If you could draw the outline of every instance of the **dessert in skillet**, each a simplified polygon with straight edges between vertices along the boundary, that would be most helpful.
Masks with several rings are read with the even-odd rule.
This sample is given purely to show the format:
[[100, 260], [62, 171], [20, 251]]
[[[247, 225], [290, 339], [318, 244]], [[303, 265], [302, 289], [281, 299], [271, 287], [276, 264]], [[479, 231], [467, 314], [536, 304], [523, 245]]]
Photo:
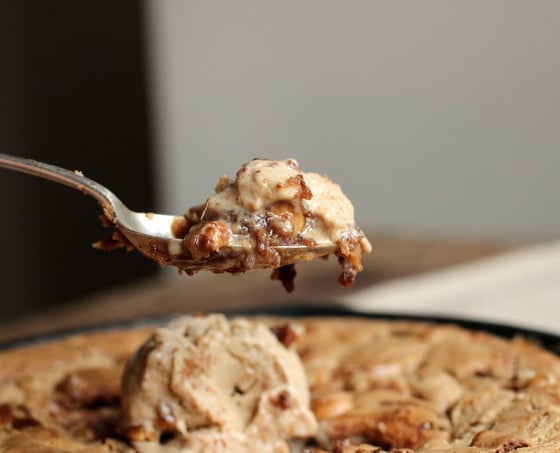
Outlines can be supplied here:
[[323, 175], [303, 172], [295, 160], [276, 161], [261, 159], [255, 159], [241, 167], [234, 181], [223, 176], [218, 183], [215, 194], [209, 197], [204, 204], [191, 208], [182, 220], [175, 225], [175, 236], [184, 238], [183, 244], [194, 260], [212, 260], [212, 271], [237, 273], [259, 268], [274, 268], [273, 278], [281, 280], [288, 291], [293, 290], [294, 263], [314, 259], [317, 253], [310, 253], [304, 248], [325, 244], [335, 244], [335, 249], [325, 250], [324, 255], [334, 252], [343, 270], [338, 280], [342, 286], [351, 286], [357, 273], [362, 270], [361, 255], [371, 251], [371, 245], [359, 227], [355, 224], [353, 206], [338, 186]]
[[37, 344], [0, 353], [0, 450], [12, 453], [27, 452], [122, 452], [171, 453], [216, 452], [401, 453], [547, 453], [560, 452], [560, 357], [520, 338], [510, 340], [450, 325], [351, 318], [272, 318], [227, 320], [221, 316], [179, 318], [161, 329], [146, 328], [86, 334], [44, 344]]

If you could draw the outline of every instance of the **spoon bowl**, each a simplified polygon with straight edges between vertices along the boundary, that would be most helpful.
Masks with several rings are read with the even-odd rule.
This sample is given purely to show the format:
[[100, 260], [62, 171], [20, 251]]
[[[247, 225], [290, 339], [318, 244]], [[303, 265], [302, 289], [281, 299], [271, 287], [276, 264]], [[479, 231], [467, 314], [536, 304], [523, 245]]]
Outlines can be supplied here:
[[[131, 211], [120, 199], [107, 188], [95, 181], [86, 177], [79, 171], [72, 171], [53, 165], [30, 159], [0, 153], [0, 168], [28, 174], [68, 186], [96, 199], [100, 206], [109, 226], [114, 227], [120, 234], [117, 242], [129, 248], [133, 248], [162, 265], [172, 265], [188, 273], [193, 273], [200, 270], [210, 270], [218, 272], [230, 272], [247, 268], [246, 263], [242, 268], [236, 256], [242, 256], [247, 247], [244, 241], [233, 238], [229, 245], [209, 258], [194, 260], [184, 246], [182, 239], [174, 236], [172, 227], [184, 216]], [[316, 257], [325, 256], [335, 252], [337, 248], [335, 244], [327, 242], [310, 246], [302, 245], [280, 245], [270, 247], [277, 251], [280, 257], [279, 267], [303, 261], [308, 261]], [[271, 267], [256, 263], [254, 268]], [[104, 248], [102, 241], [96, 244], [98, 248]]]

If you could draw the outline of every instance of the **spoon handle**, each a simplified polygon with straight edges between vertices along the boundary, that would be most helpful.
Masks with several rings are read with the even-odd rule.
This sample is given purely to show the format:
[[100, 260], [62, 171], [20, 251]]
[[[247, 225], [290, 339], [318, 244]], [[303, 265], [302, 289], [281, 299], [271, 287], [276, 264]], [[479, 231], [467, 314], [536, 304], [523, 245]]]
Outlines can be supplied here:
[[30, 159], [0, 153], [0, 167], [18, 172], [24, 173], [65, 185], [82, 192], [95, 198], [110, 217], [114, 217], [114, 205], [120, 202], [116, 196], [109, 190], [100, 184], [86, 177], [79, 171], [72, 171], [53, 165]]

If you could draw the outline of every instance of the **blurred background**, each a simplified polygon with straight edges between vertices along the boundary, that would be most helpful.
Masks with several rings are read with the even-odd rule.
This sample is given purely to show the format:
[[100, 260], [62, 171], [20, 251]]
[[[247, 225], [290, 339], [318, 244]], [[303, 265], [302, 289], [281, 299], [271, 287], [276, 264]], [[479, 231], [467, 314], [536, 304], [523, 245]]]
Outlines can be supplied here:
[[[344, 2], [332, 0], [240, 1], [167, 0], [74, 2], [69, 0], [3, 0], [0, 4], [0, 151], [30, 157], [81, 171], [112, 189], [133, 210], [179, 213], [205, 199], [223, 173], [233, 176], [240, 165], [254, 157], [296, 158], [304, 170], [324, 173], [340, 184], [355, 206], [358, 223], [367, 231], [505, 238], [549, 238], [560, 232], [560, 211], [555, 203], [560, 192], [560, 2], [510, 0], [454, 2], [431, 0], [421, 2], [354, 0]], [[6, 320], [156, 275], [158, 266], [134, 254], [114, 252], [109, 256], [88, 246], [105, 234], [97, 221], [98, 209], [93, 200], [67, 188], [0, 169], [2, 260], [0, 264], [0, 318]]]

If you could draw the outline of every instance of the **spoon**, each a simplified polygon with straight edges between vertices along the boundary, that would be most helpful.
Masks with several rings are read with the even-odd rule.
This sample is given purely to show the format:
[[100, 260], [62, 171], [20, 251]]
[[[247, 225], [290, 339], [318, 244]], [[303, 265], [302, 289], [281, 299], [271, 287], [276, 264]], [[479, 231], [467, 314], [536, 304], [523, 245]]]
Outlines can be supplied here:
[[[46, 179], [68, 186], [95, 198], [101, 206], [104, 216], [117, 231], [127, 240], [123, 245], [131, 246], [146, 256], [153, 259], [161, 265], [173, 265], [189, 274], [202, 270], [208, 270], [222, 272], [240, 272], [246, 269], [240, 261], [240, 252], [252, 253], [243, 238], [234, 238], [226, 248], [204, 259], [194, 260], [184, 246], [181, 238], [176, 238], [173, 234], [173, 225], [181, 220], [182, 216], [130, 211], [110, 190], [93, 180], [86, 177], [79, 171], [72, 171], [38, 161], [0, 153], [0, 167]], [[336, 251], [336, 245], [332, 243], [322, 243], [311, 246], [303, 245], [280, 245], [272, 246], [278, 253], [281, 259], [278, 267], [296, 263], [300, 261], [308, 261], [316, 257], [325, 256]], [[271, 268], [269, 264], [256, 262], [255, 268]]]

